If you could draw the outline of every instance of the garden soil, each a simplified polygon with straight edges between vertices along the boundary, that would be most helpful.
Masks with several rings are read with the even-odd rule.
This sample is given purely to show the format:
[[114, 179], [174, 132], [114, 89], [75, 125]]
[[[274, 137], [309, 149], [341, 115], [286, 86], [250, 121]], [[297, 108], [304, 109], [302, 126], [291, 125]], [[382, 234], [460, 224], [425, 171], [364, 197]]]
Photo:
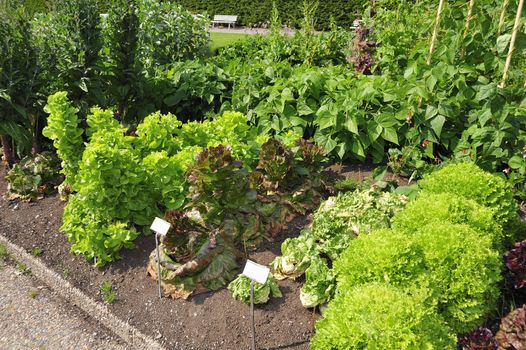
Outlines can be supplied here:
[[[101, 301], [100, 286], [104, 281], [110, 281], [116, 292], [118, 298], [109, 308], [115, 315], [171, 349], [250, 349], [251, 339], [249, 306], [233, 299], [226, 288], [191, 296], [188, 300], [158, 299], [156, 282], [147, 275], [146, 270], [149, 255], [156, 248], [153, 235], [139, 237], [136, 241], [137, 248], [123, 251], [121, 260], [101, 268], [94, 268], [91, 262], [82, 257], [72, 254], [66, 237], [59, 229], [65, 204], [56, 195], [30, 202], [18, 201], [7, 202], [1, 195], [0, 202], [0, 233], [29, 252], [41, 250], [39, 257], [46, 265], [93, 299]], [[284, 297], [254, 307], [258, 349], [308, 349], [315, 322], [320, 316], [317, 311], [303, 308], [300, 302], [299, 295], [302, 279], [295, 281], [286, 280], [278, 282]], [[311, 216], [297, 218], [291, 222], [288, 229], [283, 232], [273, 241], [264, 243], [256, 250], [247, 252], [248, 258], [262, 264], [269, 264], [280, 252], [281, 243], [288, 237], [298, 236], [300, 230], [310, 222]], [[369, 168], [353, 167], [352, 171], [343, 166], [335, 165], [327, 169], [332, 178], [350, 176], [360, 181], [371, 173]], [[0, 170], [0, 194], [4, 195], [8, 187], [4, 179], [6, 171], [2, 166]]]

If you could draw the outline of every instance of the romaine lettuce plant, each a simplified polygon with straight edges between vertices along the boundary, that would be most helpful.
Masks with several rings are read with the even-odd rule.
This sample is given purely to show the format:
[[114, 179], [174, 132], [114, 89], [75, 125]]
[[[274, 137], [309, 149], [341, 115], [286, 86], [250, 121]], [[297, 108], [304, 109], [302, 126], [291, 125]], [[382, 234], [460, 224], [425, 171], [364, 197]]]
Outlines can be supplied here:
[[333, 296], [336, 289], [336, 279], [334, 271], [329, 267], [326, 260], [317, 255], [311, 258], [309, 267], [305, 271], [305, 282], [300, 291], [300, 301], [305, 308], [311, 308], [328, 302]]
[[[207, 225], [197, 211], [183, 213], [173, 210], [166, 213], [165, 218], [172, 226], [168, 234], [161, 239], [160, 250], [161, 281], [165, 294], [175, 298], [186, 298], [195, 292], [220, 288], [233, 279], [238, 268], [237, 259], [240, 255], [234, 244], [234, 239], [224, 230]], [[148, 268], [148, 273], [157, 279], [156, 252], [152, 251]]]
[[[283, 296], [280, 290], [275, 277], [270, 273], [264, 285], [257, 282], [254, 283], [254, 304], [262, 304], [268, 302], [270, 297], [279, 298]], [[234, 298], [245, 303], [250, 303], [250, 288], [251, 280], [247, 277], [243, 275], [240, 275], [228, 285], [228, 289]]]

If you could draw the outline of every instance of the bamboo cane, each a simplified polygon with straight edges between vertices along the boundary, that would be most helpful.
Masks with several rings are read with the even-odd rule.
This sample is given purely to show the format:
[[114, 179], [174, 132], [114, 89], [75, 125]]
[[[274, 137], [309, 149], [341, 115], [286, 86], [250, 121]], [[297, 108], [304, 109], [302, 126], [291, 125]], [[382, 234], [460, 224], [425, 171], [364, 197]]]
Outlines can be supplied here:
[[[470, 0], [468, 7], [468, 11], [466, 19], [465, 28], [465, 30], [463, 36], [463, 40], [464, 42], [469, 32], [470, 26], [470, 25], [472, 18], [473, 9], [474, 9], [475, 0]], [[465, 48], [464, 46], [461, 50], [461, 58], [464, 58], [465, 54]]]
[[[427, 65], [431, 65], [432, 60], [432, 56], [434, 52], [437, 40], [439, 28], [440, 28], [440, 23], [444, 7], [445, 1], [446, 0], [440, 0], [434, 27], [430, 46], [429, 51], [429, 52], [426, 63]], [[421, 107], [423, 102], [423, 98], [421, 96], [418, 101], [418, 105], [419, 109]]]
[[509, 70], [513, 53], [514, 48], [517, 34], [520, 26], [522, 10], [524, 5], [524, 0], [520, 0], [518, 5], [517, 12], [511, 38], [510, 43], [508, 54], [505, 64], [504, 69], [502, 81], [500, 85], [501, 88], [504, 88], [507, 82]]
[[502, 32], [505, 22], [505, 20], [507, 9], [509, 5], [509, 0], [504, 0], [502, 7], [497, 34], [498, 37]]
[[432, 56], [434, 52], [436, 44], [438, 33], [440, 26], [440, 22], [444, 7], [445, 1], [446, 0], [440, 0], [436, 18], [434, 27], [430, 46], [429, 53], [427, 60], [427, 65], [430, 65], [432, 61]]

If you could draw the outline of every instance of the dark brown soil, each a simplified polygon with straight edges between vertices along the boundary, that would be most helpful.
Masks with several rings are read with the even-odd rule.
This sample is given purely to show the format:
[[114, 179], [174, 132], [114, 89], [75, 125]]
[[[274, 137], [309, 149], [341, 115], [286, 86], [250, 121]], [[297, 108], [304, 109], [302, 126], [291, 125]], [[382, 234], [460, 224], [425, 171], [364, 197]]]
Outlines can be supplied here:
[[[76, 256], [70, 252], [70, 246], [65, 235], [59, 231], [64, 204], [56, 195], [33, 202], [8, 202], [2, 197], [0, 201], [0, 233], [30, 252], [36, 247], [42, 250], [40, 257], [43, 262], [94, 299], [102, 300], [99, 290], [102, 281], [110, 281], [116, 290], [117, 300], [109, 308], [118, 317], [136, 327], [141, 331], [155, 338], [169, 348], [183, 349], [249, 349], [251, 341], [249, 306], [233, 299], [226, 288], [193, 296], [186, 300], [158, 299], [156, 282], [146, 275], [146, 267], [149, 255], [155, 247], [154, 236], [142, 236], [136, 240], [137, 249], [122, 251], [122, 259], [103, 268], [95, 268], [81, 256]], [[308, 349], [315, 321], [319, 318], [319, 314], [302, 307], [299, 299], [300, 281], [295, 282], [286, 280], [278, 282], [284, 298], [272, 299], [265, 305], [256, 306], [255, 317], [258, 349]], [[272, 242], [266, 242], [255, 251], [249, 253], [250, 259], [262, 264], [268, 264], [279, 254], [282, 241], [288, 237], [296, 236], [309, 221], [311, 217], [302, 217], [291, 222], [288, 229]], [[328, 169], [333, 180], [344, 175], [359, 180], [369, 175], [371, 169], [367, 167], [353, 167], [352, 171], [346, 166], [334, 165]], [[0, 194], [6, 193], [5, 170], [2, 166], [0, 173]]]

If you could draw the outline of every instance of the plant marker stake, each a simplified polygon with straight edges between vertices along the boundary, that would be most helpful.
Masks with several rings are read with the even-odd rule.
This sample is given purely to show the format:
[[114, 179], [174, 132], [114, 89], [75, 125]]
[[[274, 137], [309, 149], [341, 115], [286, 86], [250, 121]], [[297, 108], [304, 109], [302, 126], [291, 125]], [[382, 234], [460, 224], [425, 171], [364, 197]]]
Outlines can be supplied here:
[[500, 85], [501, 88], [504, 88], [507, 82], [509, 69], [511, 62], [512, 57], [515, 43], [518, 30], [519, 30], [521, 19], [522, 11], [524, 4], [524, 0], [520, 0], [518, 5], [517, 12], [510, 42], [509, 50], [505, 65], [504, 70], [502, 81]]
[[165, 236], [168, 232], [171, 226], [171, 224], [166, 221], [156, 217], [150, 227], [151, 230], [155, 232], [156, 255], [157, 265], [158, 292], [160, 300], [162, 298], [161, 285], [160, 255], [159, 250], [158, 236]]
[[161, 286], [161, 280], [160, 261], [160, 257], [158, 239], [158, 235], [159, 234], [155, 233], [156, 252], [157, 268], [158, 291], [159, 299], [163, 298], [162, 297]]
[[250, 288], [251, 312], [252, 332], [252, 350], [256, 350], [256, 342], [255, 325], [254, 306], [254, 287], [255, 281], [251, 279]]
[[252, 350], [256, 350], [256, 339], [255, 326], [254, 303], [254, 285], [256, 281], [259, 283], [264, 284], [266, 281], [271, 270], [268, 267], [261, 265], [249, 260], [247, 260], [246, 264], [242, 273], [245, 276], [251, 279], [250, 289], [251, 311], [251, 318], [252, 322], [251, 326], [252, 334]]

